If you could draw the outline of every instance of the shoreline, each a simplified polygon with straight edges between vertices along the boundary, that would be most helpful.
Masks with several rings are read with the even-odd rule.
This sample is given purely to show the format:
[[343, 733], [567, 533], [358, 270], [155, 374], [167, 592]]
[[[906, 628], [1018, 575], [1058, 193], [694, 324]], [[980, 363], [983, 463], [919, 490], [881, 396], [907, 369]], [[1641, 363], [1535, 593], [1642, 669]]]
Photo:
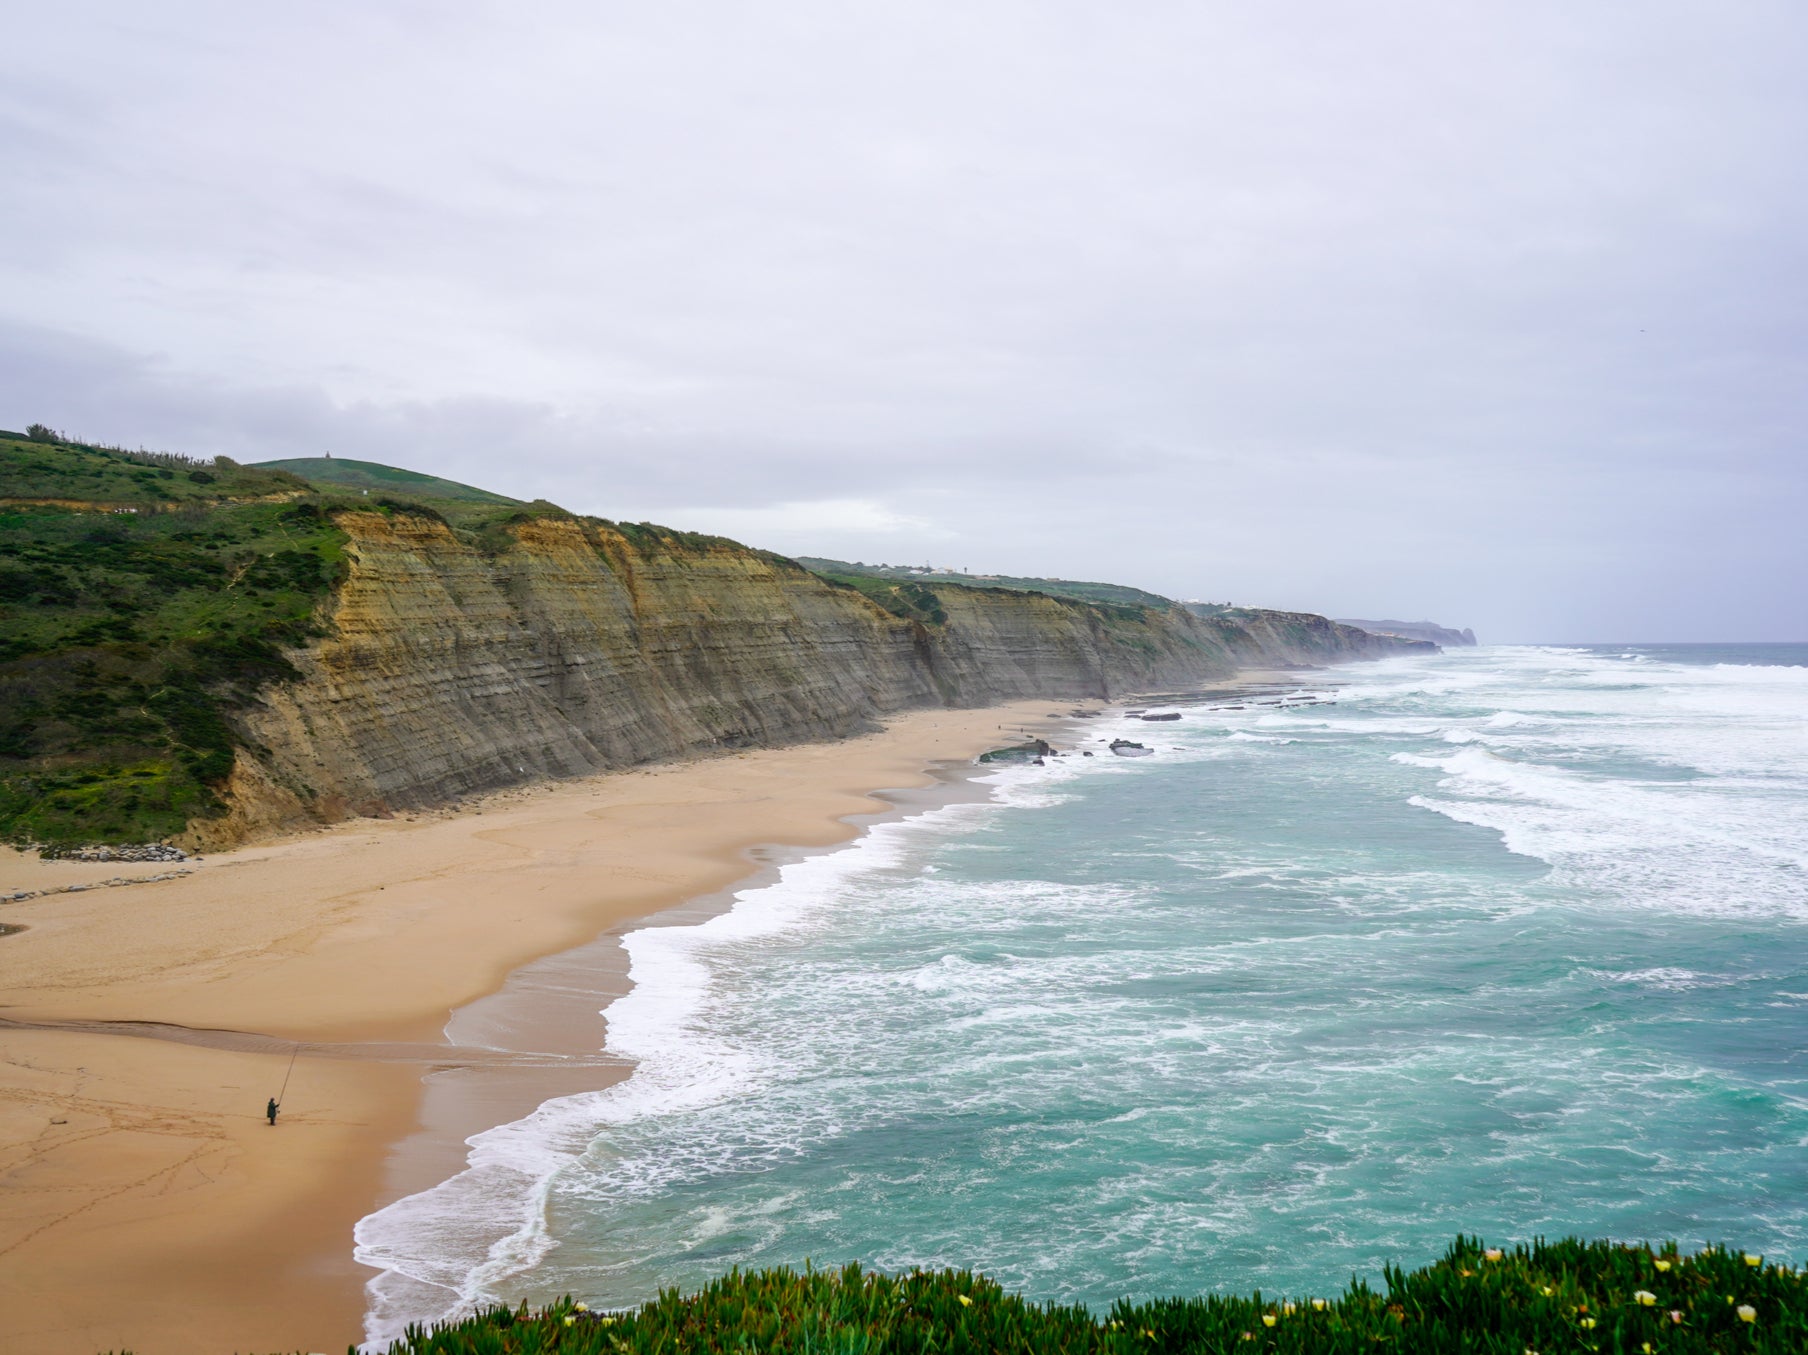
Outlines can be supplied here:
[[[470, 1167], [470, 1137], [526, 1119], [552, 1099], [603, 1090], [636, 1075], [640, 1065], [631, 1057], [596, 1053], [608, 1035], [606, 1008], [635, 989], [626, 937], [650, 928], [699, 926], [732, 910], [745, 895], [778, 883], [787, 866], [852, 849], [878, 825], [911, 819], [952, 804], [989, 802], [992, 790], [979, 779], [997, 769], [976, 765], [970, 757], [927, 762], [921, 786], [884, 788], [869, 793], [880, 808], [841, 816], [849, 835], [830, 845], [805, 847], [778, 842], [755, 843], [744, 852], [748, 872], [721, 889], [680, 900], [655, 913], [621, 921], [587, 943], [535, 960], [512, 972], [503, 987], [453, 1011], [445, 1029], [454, 1046], [502, 1050], [522, 1057], [563, 1056], [583, 1060], [577, 1065], [503, 1063], [429, 1071], [423, 1079], [419, 1123], [413, 1133], [389, 1147], [383, 1193], [386, 1205], [449, 1183]], [[401, 1304], [411, 1321], [439, 1321], [434, 1305], [456, 1308], [456, 1296], [397, 1271], [372, 1271], [373, 1283], [414, 1296]], [[373, 1293], [364, 1331], [367, 1342], [390, 1339], [373, 1326], [384, 1303]], [[1065, 718], [1041, 731], [1069, 743], [1078, 720]]]
[[[807, 854], [845, 844], [872, 822], [912, 811], [882, 794], [948, 783], [933, 770], [1011, 741], [1007, 725], [1060, 729], [1073, 702], [1030, 701], [976, 711], [912, 711], [861, 738], [736, 754], [495, 793], [455, 809], [348, 825], [202, 858], [188, 876], [44, 895], [4, 906], [8, 983], [0, 1039], [0, 1207], [0, 1300], [11, 1315], [0, 1338], [4, 1355], [128, 1346], [143, 1355], [200, 1349], [333, 1348], [363, 1330], [365, 1282], [377, 1272], [352, 1260], [352, 1226], [379, 1207], [440, 1180], [421, 1146], [483, 1118], [482, 1129], [529, 1112], [575, 1076], [593, 1091], [608, 1061], [566, 1049], [520, 1058], [446, 1039], [460, 1012], [505, 993], [516, 974], [686, 905], [704, 907], [773, 868], [772, 853]], [[13, 852], [0, 861], [0, 895], [168, 871], [167, 864], [41, 862]], [[428, 1113], [433, 1079], [487, 1084], [461, 1115]], [[293, 1081], [275, 1133], [259, 1113], [293, 1061]], [[157, 1029], [84, 1026], [91, 1022], [159, 1022]]]

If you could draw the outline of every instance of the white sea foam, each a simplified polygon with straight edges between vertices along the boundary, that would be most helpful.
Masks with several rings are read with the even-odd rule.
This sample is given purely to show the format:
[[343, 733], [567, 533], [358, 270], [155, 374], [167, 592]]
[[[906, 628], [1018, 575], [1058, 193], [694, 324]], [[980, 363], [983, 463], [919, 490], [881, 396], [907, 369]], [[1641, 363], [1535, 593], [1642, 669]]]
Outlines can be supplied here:
[[[1552, 693], [1549, 706], [1561, 723], [1491, 715], [1484, 724], [1503, 733], [1447, 756], [1402, 751], [1391, 756], [1397, 764], [1441, 771], [1436, 794], [1418, 793], [1410, 802], [1461, 822], [1498, 830], [1508, 849], [1552, 863], [1569, 879], [1591, 881], [1599, 894], [1625, 903], [1703, 913], [1774, 911], [1808, 917], [1808, 808], [1802, 792], [1808, 788], [1808, 690], [1793, 670], [1744, 669], [1745, 681], [1728, 685], [1722, 670], [1654, 665], [1649, 685], [1622, 696], [1578, 695], [1575, 685]], [[1635, 774], [1639, 767], [1683, 767], [1700, 775], [1678, 779]], [[1587, 671], [1568, 675], [1572, 683], [1592, 684], [1602, 674]], [[1582, 759], [1578, 765], [1558, 765], [1552, 758]], [[1587, 704], [1610, 709], [1585, 715]]]
[[[958, 831], [981, 822], [994, 805], [954, 803], [904, 821], [881, 823], [844, 848], [785, 865], [776, 884], [739, 891], [729, 909], [696, 925], [643, 927], [624, 936], [632, 988], [605, 1009], [608, 1053], [638, 1061], [634, 1075], [606, 1090], [550, 1100], [527, 1117], [470, 1138], [466, 1170], [435, 1187], [394, 1203], [360, 1221], [355, 1230], [356, 1260], [382, 1272], [368, 1284], [367, 1347], [382, 1348], [410, 1323], [468, 1312], [506, 1292], [508, 1283], [537, 1267], [557, 1244], [546, 1228], [547, 1199], [560, 1173], [581, 1162], [601, 1126], [718, 1105], [782, 1074], [759, 1049], [722, 1039], [698, 1018], [711, 997], [711, 953], [805, 926], [859, 875], [896, 867], [916, 833]], [[995, 803], [1030, 808], [1059, 801], [1048, 783], [1061, 774], [1034, 776], [1028, 768], [1006, 768], [979, 780], [991, 786]]]
[[[849, 849], [799, 863], [710, 923], [632, 933], [633, 992], [609, 1009], [609, 1048], [641, 1059], [635, 1077], [606, 1091], [550, 1103], [520, 1123], [475, 1138], [465, 1175], [363, 1222], [360, 1245], [393, 1268], [378, 1283], [378, 1334], [460, 1302], [568, 1290], [613, 1302], [745, 1264], [859, 1256], [877, 1265], [976, 1264], [1044, 1299], [1197, 1288], [1192, 1277], [1261, 1263], [1293, 1284], [1313, 1253], [1343, 1276], [1470, 1226], [1556, 1231], [1634, 1216], [1653, 1232], [1680, 1231], [1668, 1217], [1612, 1212], [1672, 1189], [1692, 1207], [1808, 1125], [1779, 1089], [1655, 1047], [1637, 1021], [1694, 1001], [1744, 1001], [1738, 964], [1702, 950], [1718, 938], [1784, 934], [1808, 913], [1808, 767], [1801, 672], [1721, 670], [1544, 648], [1363, 664], [1330, 705], [1189, 713], [1171, 726], [1121, 721], [1097, 729], [1157, 745], [1153, 759], [1067, 758], [995, 774], [992, 800], [881, 827]], [[1808, 1237], [1799, 1208], [1758, 1213], [1734, 1191], [1725, 1216], [1774, 1238]], [[1743, 1009], [1793, 1021], [1800, 978]], [[1799, 1152], [1752, 1174], [1799, 1178]], [[1587, 1013], [1580, 1033], [1550, 1013]]]
[[1703, 977], [1694, 971], [1676, 966], [1661, 966], [1656, 968], [1622, 971], [1607, 971], [1593, 970], [1587, 971], [1608, 982], [1675, 991], [1684, 991], [1704, 985]]

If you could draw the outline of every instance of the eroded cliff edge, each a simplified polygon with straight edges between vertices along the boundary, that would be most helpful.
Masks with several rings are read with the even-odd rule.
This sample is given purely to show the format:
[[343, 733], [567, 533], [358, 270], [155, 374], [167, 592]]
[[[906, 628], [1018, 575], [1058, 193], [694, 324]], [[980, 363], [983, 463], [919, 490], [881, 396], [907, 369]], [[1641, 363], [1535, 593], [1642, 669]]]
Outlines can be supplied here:
[[1319, 663], [1415, 648], [1311, 616], [1264, 611], [1201, 619], [1179, 609], [1105, 607], [1020, 591], [930, 585], [923, 617], [902, 616], [779, 557], [724, 542], [567, 517], [532, 517], [481, 548], [428, 515], [351, 511], [334, 515], [346, 538], [347, 576], [326, 605], [325, 635], [289, 652], [299, 678], [270, 687], [234, 717], [245, 744], [225, 796], [230, 813], [191, 829], [200, 843], [219, 844], [295, 823], [443, 803], [472, 792], [736, 747], [838, 737], [869, 729], [886, 713], [930, 706], [978, 706], [1026, 697], [1097, 698], [1194, 684], [1244, 666]]

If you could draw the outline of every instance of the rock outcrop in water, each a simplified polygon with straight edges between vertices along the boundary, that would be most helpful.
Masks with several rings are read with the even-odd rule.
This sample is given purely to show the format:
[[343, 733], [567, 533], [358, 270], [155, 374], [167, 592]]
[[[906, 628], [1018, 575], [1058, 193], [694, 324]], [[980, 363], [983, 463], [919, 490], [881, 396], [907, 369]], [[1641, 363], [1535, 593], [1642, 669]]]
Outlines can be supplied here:
[[722, 542], [561, 516], [514, 523], [501, 550], [484, 551], [427, 515], [344, 511], [334, 519], [347, 538], [348, 575], [330, 602], [327, 635], [289, 653], [300, 679], [273, 686], [237, 718], [247, 745], [227, 789], [228, 817], [195, 828], [197, 842], [232, 841], [285, 823], [432, 805], [483, 790], [717, 750], [847, 735], [871, 729], [889, 712], [936, 706], [979, 706], [1028, 697], [1098, 700], [1139, 690], [1182, 688], [1245, 666], [1321, 663], [1417, 648], [1302, 614], [1249, 611], [1208, 619], [1183, 611], [1101, 606], [1027, 592], [931, 584], [938, 622], [902, 617], [783, 558]]

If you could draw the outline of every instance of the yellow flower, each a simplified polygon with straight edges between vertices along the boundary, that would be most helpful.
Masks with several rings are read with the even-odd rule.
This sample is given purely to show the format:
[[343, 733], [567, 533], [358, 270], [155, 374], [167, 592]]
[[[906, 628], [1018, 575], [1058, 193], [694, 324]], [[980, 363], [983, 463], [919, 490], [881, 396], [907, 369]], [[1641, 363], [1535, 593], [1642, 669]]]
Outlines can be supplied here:
[[576, 1321], [576, 1317], [568, 1314], [563, 1320], [564, 1326], [569, 1327], [573, 1326]]
[[1736, 1314], [1742, 1322], [1749, 1323], [1755, 1322], [1756, 1316], [1756, 1309], [1751, 1305], [1741, 1305], [1736, 1308]]
[[1282, 1305], [1282, 1313], [1285, 1315], [1293, 1315], [1297, 1310], [1297, 1305], [1292, 1302], [1287, 1302]]
[[1654, 1265], [1657, 1270], [1661, 1272], [1668, 1272], [1672, 1266], [1672, 1262], [1664, 1258], [1655, 1258]]
[[1585, 1316], [1580, 1319], [1580, 1325], [1585, 1329], [1591, 1330], [1598, 1324], [1595, 1318]]
[[1493, 1249], [1489, 1249], [1484, 1252], [1484, 1259], [1491, 1261], [1499, 1261], [1502, 1257], [1502, 1251], [1498, 1248]]
[[1545, 1296], [1552, 1296], [1555, 1292], [1553, 1286], [1546, 1286], [1542, 1287], [1542, 1294]]
[[588, 1305], [583, 1302], [578, 1302], [574, 1304], [574, 1311], [581, 1313], [588, 1311]]
[[1649, 1291], [1640, 1290], [1635, 1292], [1634, 1297], [1637, 1302], [1643, 1306], [1653, 1306], [1657, 1300], [1655, 1294]]
[[1651, 1355], [1653, 1347], [1649, 1341], [1642, 1343], [1641, 1348], [1645, 1355]]
[[959, 1301], [963, 1307], [968, 1307], [972, 1306], [973, 1300], [965, 1294], [957, 1295]]
[[1747, 1253], [1743, 1253], [1743, 1260], [1748, 1267], [1756, 1268], [1762, 1264], [1762, 1256], [1757, 1254]]
[[1311, 1300], [1311, 1304], [1314, 1309], [1321, 1311], [1325, 1310], [1328, 1305], [1326, 1300], [1321, 1298], [1316, 1298]]
[[1268, 1327], [1272, 1327], [1276, 1325], [1277, 1320], [1275, 1315], [1271, 1313], [1263, 1313], [1262, 1318], [1263, 1324]]

